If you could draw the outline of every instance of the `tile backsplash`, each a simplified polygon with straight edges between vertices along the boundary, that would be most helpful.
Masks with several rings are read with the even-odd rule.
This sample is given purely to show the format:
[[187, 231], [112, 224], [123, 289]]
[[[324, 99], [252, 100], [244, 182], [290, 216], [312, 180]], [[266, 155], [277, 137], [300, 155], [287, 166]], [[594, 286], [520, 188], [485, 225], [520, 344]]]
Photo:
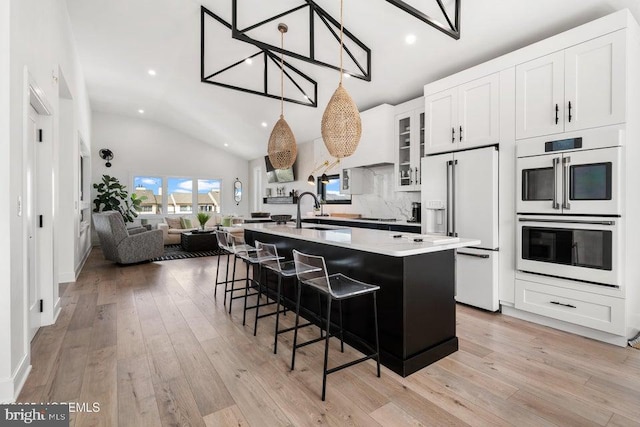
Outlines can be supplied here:
[[420, 202], [420, 192], [396, 192], [394, 188], [394, 165], [384, 165], [365, 168], [365, 179], [372, 180], [373, 184], [372, 192], [368, 194], [356, 195], [352, 195], [352, 205], [325, 205], [324, 210], [327, 213], [357, 213], [365, 217], [388, 218], [394, 218], [400, 220], [406, 220], [411, 218], [411, 202]]

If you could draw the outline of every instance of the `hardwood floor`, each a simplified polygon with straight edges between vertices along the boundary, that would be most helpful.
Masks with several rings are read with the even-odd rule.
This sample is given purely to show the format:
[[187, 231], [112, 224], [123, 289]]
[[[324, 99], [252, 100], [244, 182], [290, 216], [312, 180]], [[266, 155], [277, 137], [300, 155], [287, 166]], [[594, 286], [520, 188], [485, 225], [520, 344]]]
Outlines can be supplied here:
[[[100, 411], [72, 413], [72, 426], [168, 426], [377, 425], [570, 426], [621, 426], [640, 425], [640, 350], [623, 349], [504, 316], [459, 306], [457, 331], [460, 339], [460, 351], [404, 379], [383, 367], [382, 378], [377, 378], [373, 361], [329, 375], [326, 403], [320, 401], [323, 347], [321, 343], [301, 348], [296, 359], [296, 371], [289, 372], [292, 334], [281, 334], [278, 356], [272, 354], [274, 318], [261, 319], [257, 337], [253, 336], [253, 319], [242, 327], [242, 304], [235, 304], [231, 315], [224, 309], [221, 297], [213, 298], [216, 257], [210, 257], [118, 267], [104, 260], [99, 249], [93, 251], [77, 282], [61, 286], [63, 310], [56, 324], [40, 330], [32, 343], [32, 370], [18, 401], [28, 402], [99, 402]], [[358, 353], [347, 348], [343, 355], [335, 342], [330, 353], [330, 366], [354, 358]], [[301, 329], [302, 338], [317, 337], [318, 329]], [[292, 325], [294, 315], [280, 316], [283, 327]]]

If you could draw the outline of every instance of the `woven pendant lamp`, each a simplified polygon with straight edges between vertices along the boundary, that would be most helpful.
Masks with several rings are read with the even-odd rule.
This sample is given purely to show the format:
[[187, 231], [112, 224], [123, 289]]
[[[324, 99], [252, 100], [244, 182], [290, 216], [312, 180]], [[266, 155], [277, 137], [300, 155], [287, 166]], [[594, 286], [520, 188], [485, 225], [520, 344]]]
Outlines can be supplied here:
[[[295, 137], [284, 117], [283, 109], [284, 87], [284, 65], [283, 54], [281, 54], [281, 112], [279, 120], [276, 123], [270, 135], [268, 146], [268, 156], [270, 161], [274, 168], [279, 169], [283, 169], [290, 168], [295, 162], [297, 155], [297, 147]], [[284, 50], [284, 35], [288, 30], [287, 24], [279, 23], [278, 28], [281, 34], [281, 46]]]
[[331, 156], [338, 158], [342, 158], [350, 156], [354, 153], [360, 141], [362, 130], [361, 119], [357, 106], [342, 84], [343, 76], [343, 0], [341, 0], [340, 7], [340, 80], [339, 85], [328, 103], [323, 115], [321, 125], [321, 132], [324, 143]]

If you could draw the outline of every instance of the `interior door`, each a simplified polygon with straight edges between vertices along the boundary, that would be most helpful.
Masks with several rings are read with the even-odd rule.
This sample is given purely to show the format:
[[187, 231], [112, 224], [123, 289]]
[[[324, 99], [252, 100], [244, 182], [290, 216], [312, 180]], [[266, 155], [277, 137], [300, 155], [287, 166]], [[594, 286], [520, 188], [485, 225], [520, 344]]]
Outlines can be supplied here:
[[[626, 45], [625, 30], [621, 30], [572, 47], [565, 51], [566, 68], [565, 99], [568, 114], [565, 124], [565, 130], [570, 131], [625, 122], [625, 92], [626, 72], [625, 55]], [[571, 108], [569, 116], [569, 103], [571, 103]]]
[[526, 138], [564, 132], [564, 50], [516, 66], [516, 139]]
[[622, 162], [622, 146], [595, 150], [589, 150], [567, 153], [563, 154], [563, 181], [564, 185], [563, 198], [563, 213], [568, 214], [613, 215], [622, 215], [620, 199], [621, 175], [620, 166]]
[[38, 272], [37, 213], [37, 197], [38, 169], [37, 165], [38, 151], [38, 144], [37, 140], [38, 128], [38, 113], [30, 106], [29, 116], [27, 145], [25, 149], [26, 162], [25, 179], [26, 187], [24, 209], [26, 225], [27, 250], [26, 271], [28, 291], [29, 340], [31, 340], [38, 330], [41, 323], [40, 314], [40, 290]]
[[458, 131], [459, 149], [499, 143], [499, 74], [495, 73], [486, 77], [459, 86], [459, 126]]
[[457, 236], [464, 238], [477, 239], [482, 240], [478, 247], [488, 249], [498, 249], [498, 152], [495, 147], [487, 147], [474, 150], [463, 151], [454, 153], [454, 164], [452, 186], [454, 202], [453, 206], [455, 221], [453, 228]]
[[458, 87], [438, 93], [425, 98], [426, 118], [425, 129], [426, 149], [428, 153], [435, 153], [455, 150], [457, 148], [458, 134]]

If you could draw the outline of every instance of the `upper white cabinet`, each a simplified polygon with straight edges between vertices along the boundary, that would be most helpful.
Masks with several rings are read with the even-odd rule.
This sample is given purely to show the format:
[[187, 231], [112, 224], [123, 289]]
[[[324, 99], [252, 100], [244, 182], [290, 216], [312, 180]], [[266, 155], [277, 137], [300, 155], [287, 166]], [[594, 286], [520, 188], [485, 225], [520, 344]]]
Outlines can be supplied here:
[[377, 164], [390, 164], [394, 163], [393, 138], [394, 107], [388, 104], [382, 104], [360, 113], [362, 124], [362, 136], [359, 144], [355, 152], [352, 156], [345, 158], [341, 163], [341, 168], [347, 168], [374, 165]]
[[625, 88], [626, 84], [625, 61], [626, 39], [624, 30], [620, 30], [516, 66], [516, 138], [521, 139], [620, 123], [625, 122]]
[[421, 178], [420, 163], [420, 159], [424, 157], [425, 151], [424, 137], [425, 129], [425, 121], [424, 98], [422, 97], [396, 106], [396, 110], [400, 114], [396, 114], [394, 122], [395, 142], [395, 187], [396, 191], [420, 191]]
[[425, 122], [425, 133], [426, 153], [431, 154], [499, 143], [499, 73], [496, 73], [429, 96], [425, 98], [426, 117]]

